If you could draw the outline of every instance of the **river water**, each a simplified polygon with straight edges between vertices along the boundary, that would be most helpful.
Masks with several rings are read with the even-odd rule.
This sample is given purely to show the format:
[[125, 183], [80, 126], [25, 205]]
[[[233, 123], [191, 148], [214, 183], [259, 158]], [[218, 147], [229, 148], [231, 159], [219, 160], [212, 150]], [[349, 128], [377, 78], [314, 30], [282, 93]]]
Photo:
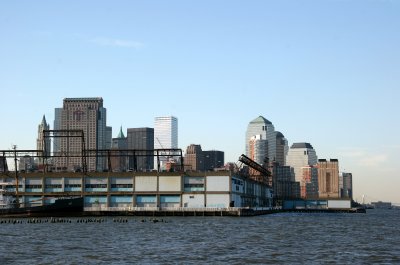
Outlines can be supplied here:
[[[44, 223], [46, 219], [41, 219], [41, 223], [28, 223], [26, 219], [19, 219], [17, 224], [7, 223], [0, 224], [0, 264], [400, 264], [400, 210], [368, 210], [366, 214], [337, 214], [285, 213], [251, 217], [157, 217], [159, 222], [154, 222], [148, 217], [107, 217], [100, 223], [77, 223], [82, 219], [66, 218], [72, 223]], [[83, 218], [86, 222], [90, 218]]]

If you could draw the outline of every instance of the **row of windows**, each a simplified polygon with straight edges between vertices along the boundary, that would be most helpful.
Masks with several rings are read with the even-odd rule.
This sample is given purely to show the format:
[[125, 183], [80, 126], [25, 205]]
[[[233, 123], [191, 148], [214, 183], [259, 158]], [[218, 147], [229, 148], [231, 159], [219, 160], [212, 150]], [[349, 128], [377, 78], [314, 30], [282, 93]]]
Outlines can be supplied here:
[[133, 188], [133, 184], [111, 184], [111, 188]]
[[85, 188], [107, 188], [107, 184], [87, 184], [86, 183]]

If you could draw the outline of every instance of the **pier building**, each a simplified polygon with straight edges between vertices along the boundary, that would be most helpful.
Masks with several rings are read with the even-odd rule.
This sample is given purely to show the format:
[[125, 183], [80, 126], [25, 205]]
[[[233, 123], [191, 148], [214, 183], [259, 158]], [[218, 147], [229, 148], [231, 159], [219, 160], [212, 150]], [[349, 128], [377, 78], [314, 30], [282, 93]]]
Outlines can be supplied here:
[[[236, 175], [229, 171], [209, 172], [158, 172], [48, 172], [18, 173], [18, 186], [19, 202], [25, 206], [34, 206], [53, 203], [56, 198], [63, 197], [84, 197], [86, 211], [100, 210], [105, 211], [141, 211], [145, 210], [160, 211], [176, 211], [180, 209], [209, 209], [213, 208], [226, 209], [232, 207], [261, 207], [268, 208], [272, 207], [272, 189], [264, 184], [242, 176]], [[11, 192], [16, 191], [16, 180], [12, 171], [7, 173], [0, 173], [0, 182], [9, 184], [3, 188]]]

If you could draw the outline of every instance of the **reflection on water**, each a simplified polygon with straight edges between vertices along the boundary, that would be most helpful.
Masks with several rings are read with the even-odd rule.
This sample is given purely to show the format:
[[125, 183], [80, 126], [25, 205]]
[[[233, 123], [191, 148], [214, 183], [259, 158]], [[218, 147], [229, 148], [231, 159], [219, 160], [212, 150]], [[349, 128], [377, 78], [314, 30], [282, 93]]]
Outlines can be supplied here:
[[248, 264], [327, 263], [344, 263], [369, 264], [373, 263], [400, 264], [400, 229], [398, 223], [400, 215], [400, 210], [371, 210], [364, 214], [280, 214], [241, 218], [229, 217], [170, 217], [158, 218], [159, 223], [143, 217], [103, 218], [105, 222], [78, 222], [79, 219], [69, 218], [67, 223], [55, 222], [46, 222], [43, 218], [41, 223], [27, 223], [27, 219], [21, 219], [23, 224], [0, 223], [0, 264], [124, 264], [129, 263], [152, 264], [197, 264], [201, 263], [222, 264]]

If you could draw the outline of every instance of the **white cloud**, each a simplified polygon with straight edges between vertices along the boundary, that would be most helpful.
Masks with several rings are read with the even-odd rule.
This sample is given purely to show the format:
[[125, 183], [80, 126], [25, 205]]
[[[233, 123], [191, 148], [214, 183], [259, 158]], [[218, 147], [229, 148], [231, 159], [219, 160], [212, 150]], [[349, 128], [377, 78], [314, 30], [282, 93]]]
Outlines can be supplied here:
[[363, 166], [372, 167], [377, 167], [382, 166], [382, 164], [388, 160], [388, 156], [385, 154], [376, 154], [374, 155], [368, 155], [363, 157], [359, 159], [359, 165]]
[[89, 40], [93, 43], [103, 46], [109, 46], [118, 47], [131, 48], [138, 49], [143, 47], [145, 45], [142, 43], [137, 41], [127, 40], [118, 39], [104, 38], [96, 38]]

